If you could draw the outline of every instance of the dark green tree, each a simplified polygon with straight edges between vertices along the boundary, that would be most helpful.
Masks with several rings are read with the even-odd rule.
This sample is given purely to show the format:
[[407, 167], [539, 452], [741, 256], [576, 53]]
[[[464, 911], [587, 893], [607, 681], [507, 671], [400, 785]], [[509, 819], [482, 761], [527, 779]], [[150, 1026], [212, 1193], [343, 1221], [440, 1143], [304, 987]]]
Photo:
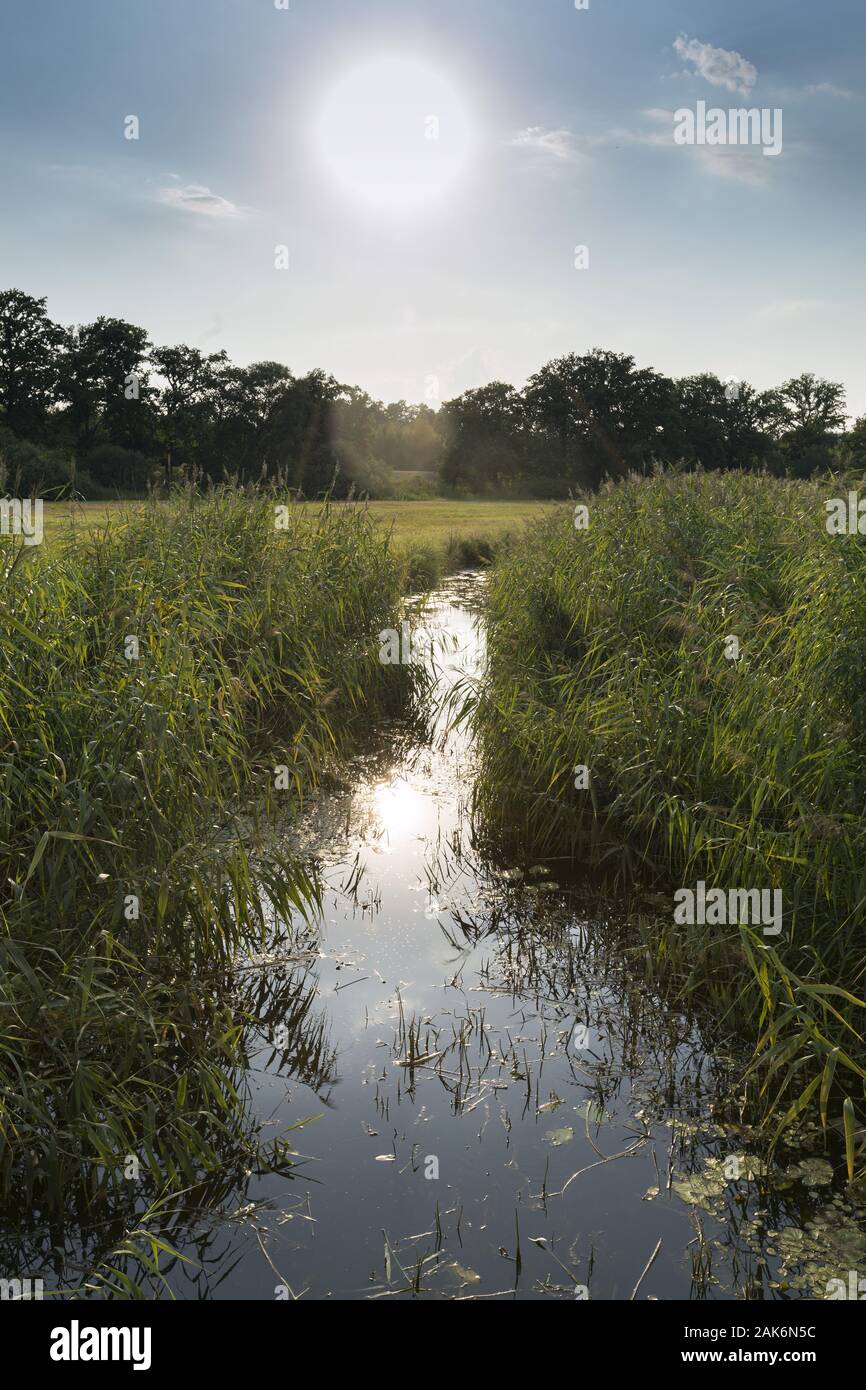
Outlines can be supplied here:
[[525, 412], [521, 396], [512, 386], [501, 382], [493, 382], [483, 387], [469, 390], [442, 406], [442, 429], [446, 442], [441, 471], [442, 482], [449, 490], [465, 493], [480, 493], [511, 488], [523, 474], [526, 458]]
[[65, 349], [59, 360], [58, 395], [68, 402], [68, 412], [80, 459], [100, 440], [131, 449], [147, 444], [150, 431], [143, 420], [142, 400], [146, 402], [148, 378], [145, 360], [149, 346], [146, 330], [120, 319], [101, 317], [92, 323], [68, 330]]
[[529, 380], [524, 395], [528, 421], [534, 436], [550, 453], [562, 478], [578, 486], [596, 486], [604, 476], [619, 477], [631, 469], [646, 470], [657, 459], [674, 457], [677, 447], [677, 415], [673, 382], [651, 369], [637, 369], [631, 355], [595, 349], [582, 355], [570, 354], [549, 363]]
[[227, 354], [223, 351], [205, 356], [198, 349], [183, 345], [155, 347], [150, 354], [151, 365], [164, 384], [159, 392], [158, 403], [161, 441], [165, 451], [165, 481], [170, 485], [177, 467], [202, 465], [206, 459], [214, 413], [214, 401], [221, 372], [228, 363]]
[[781, 448], [787, 471], [794, 476], [805, 477], [833, 466], [835, 450], [846, 421], [845, 396], [843, 385], [805, 373], [786, 382], [778, 391], [783, 425]]
[[63, 330], [48, 318], [45, 298], [37, 299], [15, 289], [0, 292], [0, 411], [7, 426], [20, 435], [41, 436], [57, 383], [59, 357], [64, 339]]

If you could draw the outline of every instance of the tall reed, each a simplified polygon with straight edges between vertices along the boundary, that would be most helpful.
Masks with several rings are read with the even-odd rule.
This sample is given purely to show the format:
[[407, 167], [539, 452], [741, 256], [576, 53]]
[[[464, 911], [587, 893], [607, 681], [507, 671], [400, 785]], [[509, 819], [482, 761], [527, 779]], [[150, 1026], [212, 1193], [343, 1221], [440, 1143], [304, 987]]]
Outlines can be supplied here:
[[[775, 941], [744, 926], [718, 932], [713, 960], [726, 989], [752, 1021], [768, 1113], [787, 1121], [812, 1101], [826, 1119], [831, 1085], [836, 1113], [846, 1090], [854, 1091], [862, 1111], [865, 1054], [863, 1043], [864, 906], [866, 894], [866, 538], [827, 534], [825, 501], [847, 492], [843, 481], [801, 483], [750, 475], [695, 475], [626, 480], [588, 499], [589, 528], [577, 530], [570, 510], [547, 522], [501, 561], [490, 586], [490, 672], [474, 710], [483, 753], [477, 803], [483, 822], [533, 845], [533, 852], [571, 856], [622, 879], [673, 886], [778, 887], [783, 891], [784, 931]], [[700, 931], [683, 926], [681, 933], [705, 965]], [[731, 636], [740, 640], [740, 660], [728, 660]], [[589, 786], [581, 789], [578, 765], [589, 770]]]
[[[398, 622], [402, 580], [386, 539], [357, 509], [276, 512], [277, 498], [225, 488], [137, 511], [95, 535], [22, 551], [5, 539], [0, 622], [0, 1148], [0, 1227], [23, 1242], [56, 1249], [74, 1228], [84, 1250], [99, 1215], [107, 1238], [120, 1239], [144, 1208], [216, 1182], [221, 1191], [239, 1172], [290, 1165], [286, 1141], [264, 1145], [248, 1118], [241, 1084], [247, 1039], [259, 1021], [238, 997], [232, 970], [239, 955], [284, 930], [293, 912], [308, 913], [316, 905], [317, 885], [281, 848], [281, 833], [303, 797], [374, 715], [399, 708], [411, 696], [412, 671], [379, 663], [378, 630]], [[126, 1176], [130, 1155], [140, 1162], [138, 1184]]]

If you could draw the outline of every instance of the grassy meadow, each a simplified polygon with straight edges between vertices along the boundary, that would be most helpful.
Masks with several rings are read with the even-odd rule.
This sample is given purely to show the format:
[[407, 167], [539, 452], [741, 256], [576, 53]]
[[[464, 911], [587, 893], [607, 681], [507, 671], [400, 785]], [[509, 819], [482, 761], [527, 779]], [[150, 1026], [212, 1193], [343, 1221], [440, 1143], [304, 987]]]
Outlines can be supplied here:
[[[333, 512], [365, 510], [376, 525], [392, 534], [395, 551], [403, 553], [416, 549], [438, 554], [443, 564], [450, 558], [460, 558], [459, 544], [485, 543], [494, 546], [507, 535], [517, 533], [525, 522], [536, 522], [549, 512], [554, 504], [531, 501], [468, 501], [438, 498], [430, 500], [403, 501], [337, 502], [330, 504]], [[47, 539], [63, 538], [75, 532], [98, 532], [110, 523], [115, 524], [141, 511], [148, 503], [133, 501], [48, 503], [44, 507], [45, 531]], [[298, 510], [317, 514], [324, 504], [316, 502], [301, 503]]]
[[646, 952], [651, 963], [677, 966], [684, 991], [708, 996], [717, 1010], [743, 1021], [753, 1040], [762, 1104], [774, 1125], [790, 1122], [810, 1105], [845, 1133], [850, 1173], [855, 1167], [855, 1116], [862, 1117], [866, 1058], [864, 1046], [866, 847], [866, 539], [828, 535], [824, 502], [845, 488], [745, 475], [694, 475], [625, 481], [588, 500], [589, 527], [578, 531], [570, 514], [560, 514], [503, 558], [492, 579], [489, 611], [491, 670], [473, 713], [483, 752], [477, 804], [483, 823], [548, 856], [572, 859], [626, 884], [673, 886], [782, 889], [782, 935], [766, 936], [752, 925], [675, 927], [671, 916], [650, 925]]

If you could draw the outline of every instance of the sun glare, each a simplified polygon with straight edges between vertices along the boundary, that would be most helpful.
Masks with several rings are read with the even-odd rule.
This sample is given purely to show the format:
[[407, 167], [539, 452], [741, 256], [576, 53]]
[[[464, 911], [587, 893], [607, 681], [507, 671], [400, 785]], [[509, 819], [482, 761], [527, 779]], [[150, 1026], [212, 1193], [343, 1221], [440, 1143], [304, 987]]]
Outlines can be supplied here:
[[322, 164], [344, 190], [373, 207], [392, 212], [413, 211], [442, 197], [456, 182], [468, 161], [471, 145], [470, 123], [463, 102], [451, 82], [428, 64], [409, 57], [389, 56], [371, 60], [339, 77], [325, 97], [317, 121], [317, 141]]
[[380, 784], [374, 791], [374, 805], [380, 827], [391, 836], [417, 833], [424, 810], [424, 799], [401, 777], [392, 782]]

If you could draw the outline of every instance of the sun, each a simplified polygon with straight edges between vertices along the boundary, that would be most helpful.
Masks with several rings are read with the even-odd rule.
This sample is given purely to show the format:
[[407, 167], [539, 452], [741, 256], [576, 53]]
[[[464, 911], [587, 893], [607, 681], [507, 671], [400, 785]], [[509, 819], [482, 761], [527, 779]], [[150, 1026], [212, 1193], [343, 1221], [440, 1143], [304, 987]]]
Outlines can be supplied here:
[[393, 213], [414, 211], [441, 199], [456, 184], [467, 165], [472, 143], [469, 117], [461, 97], [451, 81], [427, 63], [407, 56], [391, 55], [369, 60], [341, 76], [327, 92], [318, 114], [316, 133], [321, 164], [344, 190], [368, 206]]

